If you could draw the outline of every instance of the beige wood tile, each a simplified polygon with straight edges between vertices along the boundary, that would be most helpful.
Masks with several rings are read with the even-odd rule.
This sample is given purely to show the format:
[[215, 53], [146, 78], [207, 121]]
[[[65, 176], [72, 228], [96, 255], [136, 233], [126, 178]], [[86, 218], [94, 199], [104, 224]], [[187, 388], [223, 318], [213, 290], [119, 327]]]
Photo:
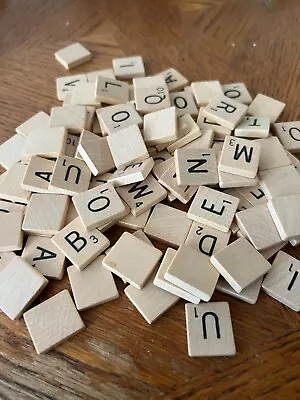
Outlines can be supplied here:
[[3, 200], [0, 200], [0, 212], [7, 213], [15, 212], [16, 211], [22, 211], [24, 215], [24, 213], [26, 208], [26, 205], [25, 204], [15, 203]]
[[50, 128], [59, 127], [63, 127], [67, 129], [69, 133], [80, 134], [82, 130], [86, 128], [87, 110], [85, 106], [81, 105], [70, 105], [66, 107], [53, 107], [51, 110], [49, 125]]
[[203, 134], [207, 131], [208, 131], [212, 130], [214, 135], [214, 139], [223, 140], [226, 136], [230, 136], [231, 134], [231, 127], [230, 129], [225, 127], [214, 121], [212, 121], [208, 118], [206, 116], [202, 115], [202, 112], [203, 108], [200, 108], [197, 120], [197, 123]]
[[243, 188], [252, 187], [256, 185], [257, 185], [258, 181], [257, 175], [255, 178], [250, 178], [238, 175], [236, 175], [225, 172], [218, 170], [219, 186], [219, 187], [223, 189], [230, 188]]
[[230, 313], [229, 304], [226, 302], [211, 302], [207, 304], [202, 303], [198, 305], [186, 304], [185, 306], [187, 331], [188, 353], [190, 357], [224, 356], [232, 356], [236, 354], [235, 344]]
[[86, 120], [85, 129], [91, 131], [93, 123], [93, 122], [95, 115], [95, 110], [96, 110], [95, 106], [88, 106], [90, 105], [86, 106]]
[[285, 107], [284, 103], [262, 94], [258, 94], [254, 99], [250, 105], [248, 109], [248, 114], [258, 117], [266, 117], [270, 119], [271, 123], [275, 123]]
[[237, 209], [237, 211], [239, 211], [247, 209], [252, 207], [252, 204], [236, 189], [238, 188], [228, 188], [230, 189], [225, 189], [224, 192], [225, 193], [235, 197], [239, 199], [239, 203]]
[[268, 137], [270, 128], [270, 120], [267, 118], [261, 117], [245, 116], [241, 121], [239, 125], [235, 128], [234, 132], [234, 136], [238, 137], [251, 138], [264, 138]]
[[65, 155], [69, 156], [70, 157], [75, 157], [76, 150], [79, 142], [79, 135], [69, 134], [67, 136], [65, 148]]
[[254, 206], [263, 205], [261, 204], [266, 204], [267, 200], [266, 196], [259, 183], [258, 182], [255, 186], [245, 187], [237, 187], [236, 190], [239, 194], [240, 195], [244, 197], [248, 202]]
[[147, 210], [147, 211], [143, 213], [136, 217], [130, 213], [124, 218], [118, 221], [116, 225], [124, 227], [131, 229], [137, 230], [140, 229], [144, 229], [150, 214], [150, 210]]
[[71, 101], [70, 99], [70, 104], [75, 105], [80, 105], [91, 106], [100, 107], [101, 103], [100, 102], [95, 100], [95, 98], [96, 82], [79, 82], [74, 88], [72, 92]]
[[44, 353], [48, 351], [85, 328], [85, 326], [73, 302], [68, 290], [64, 290], [53, 296], [41, 303], [25, 313], [24, 318], [27, 328], [29, 332], [35, 348], [38, 354]]
[[145, 76], [145, 70], [143, 60], [141, 56], [131, 56], [133, 57], [129, 57], [117, 58], [113, 59], [112, 62], [114, 73], [118, 79], [128, 79]]
[[114, 187], [118, 187], [145, 180], [151, 171], [154, 165], [154, 162], [152, 158], [148, 158], [141, 162], [131, 165], [127, 166], [123, 169], [117, 170], [109, 177], [108, 181], [113, 184]]
[[194, 199], [188, 211], [188, 218], [207, 225], [211, 227], [224, 232], [228, 232], [239, 203], [239, 199], [226, 193], [219, 192], [208, 187], [200, 186]]
[[112, 174], [113, 173], [108, 173], [101, 175], [97, 176], [93, 176], [90, 183], [89, 189], [96, 187], [103, 184], [103, 183], [107, 183], [110, 178]]
[[144, 232], [142, 229], [139, 229], [137, 230], [131, 234], [134, 234], [132, 235], [138, 238], [146, 243], [147, 243], [153, 247], [155, 247], [152, 243], [148, 237]]
[[24, 212], [21, 208], [20, 210], [7, 213], [5, 212], [0, 212], [0, 252], [7, 252], [22, 249], [23, 242], [23, 238], [22, 225], [24, 214]]
[[259, 172], [260, 184], [265, 194], [267, 199], [269, 199], [282, 196], [286, 196], [300, 193], [300, 176], [293, 165], [286, 166], [275, 168]]
[[76, 218], [78, 217], [78, 214], [74, 205], [73, 202], [70, 202], [67, 214], [64, 225], [65, 226], [69, 224], [71, 222]]
[[270, 137], [265, 139], [258, 139], [257, 142], [261, 144], [261, 148], [259, 167], [260, 172], [261, 171], [288, 165], [292, 164], [284, 149], [277, 137]]
[[282, 242], [278, 245], [265, 250], [261, 251], [260, 252], [264, 258], [268, 260], [277, 253], [278, 253], [278, 251], [282, 249], [286, 246], [287, 242]]
[[9, 139], [0, 145], [0, 165], [7, 170], [11, 168], [14, 164], [20, 161], [23, 157], [24, 152], [27, 142], [26, 137], [21, 134], [17, 133]]
[[50, 193], [49, 185], [54, 168], [55, 164], [55, 161], [42, 158], [37, 156], [32, 156], [28, 164], [22, 183], [22, 188], [29, 191], [40, 193]]
[[[177, 118], [177, 138], [178, 139], [167, 142], [161, 144], [157, 144], [155, 147], [159, 152], [165, 149], [175, 143], [178, 142], [185, 136], [192, 130], [198, 129], [197, 130], [199, 133], [199, 128], [190, 115], [185, 115]], [[200, 135], [198, 134], [197, 138]]]
[[178, 90], [176, 91], [183, 89], [187, 84], [188, 86], [188, 80], [177, 70], [173, 68], [169, 68], [161, 73], [163, 76], [167, 85], [169, 91], [172, 92]]
[[164, 151], [157, 152], [153, 157], [153, 161], [154, 159], [155, 165], [156, 165], [162, 162], [167, 160], [168, 159], [173, 158], [167, 150], [162, 150]]
[[211, 148], [212, 146], [214, 135], [214, 134], [213, 130], [207, 130], [201, 134], [201, 136], [196, 139], [195, 139], [182, 147], [184, 148], [187, 149], [193, 148], [202, 149]]
[[192, 82], [191, 85], [192, 90], [198, 107], [202, 106], [206, 106], [209, 103], [216, 97], [220, 95], [221, 95], [222, 97], [223, 93], [222, 87], [219, 81], [202, 81], [198, 82]]
[[220, 277], [216, 286], [216, 290], [220, 292], [236, 298], [250, 304], [255, 304], [257, 301], [260, 291], [263, 278], [264, 277], [261, 277], [248, 286], [238, 294], [228, 283], [224, 278]]
[[244, 238], [240, 238], [233, 242], [228, 246], [213, 255], [210, 260], [213, 265], [230, 285], [233, 289], [239, 293], [245, 288], [266, 273], [271, 267], [271, 266], [266, 259]]
[[9, 318], [13, 320], [21, 317], [24, 312], [41, 292], [47, 284], [48, 280], [21, 257], [15, 256], [0, 273], [0, 308]]
[[174, 162], [174, 157], [170, 157], [172, 158], [168, 158], [167, 160], [154, 165], [152, 172], [156, 179], [160, 179], [160, 178]]
[[67, 69], [69, 70], [82, 64], [92, 59], [92, 55], [88, 49], [79, 43], [78, 42], [70, 45], [59, 50], [55, 53], [55, 57], [58, 62]]
[[104, 133], [113, 134], [119, 131], [132, 125], [137, 125], [142, 126], [143, 120], [131, 104], [119, 104], [117, 105], [111, 106], [103, 108], [96, 110], [97, 117], [104, 129]]
[[88, 82], [96, 82], [96, 81], [99, 75], [100, 76], [106, 78], [112, 79], [116, 79], [114, 72], [112, 68], [108, 68], [108, 69], [92, 71], [86, 73], [86, 75]]
[[102, 134], [102, 130], [98, 121], [97, 116], [93, 119], [92, 127], [91, 131], [95, 134], [99, 135], [100, 136], [105, 136]]
[[[170, 153], [174, 153], [175, 150], [181, 148], [186, 145], [190, 143], [196, 139], [202, 137], [202, 133], [197, 125], [190, 115], [185, 115], [180, 118], [179, 119], [178, 124], [179, 126], [183, 122], [188, 126], [188, 130], [187, 131], [183, 136], [179, 135], [180, 137], [167, 146], [167, 151]], [[204, 148], [208, 147], [210, 146], [205, 146], [204, 140], [203, 142]], [[177, 133], [179, 132], [179, 128], [178, 129]]]
[[155, 146], [148, 146], [147, 149], [150, 157], [154, 156], [157, 152], [157, 150]]
[[103, 265], [116, 275], [124, 279], [136, 288], [141, 289], [145, 284], [147, 280], [156, 266], [162, 255], [161, 251], [146, 243], [140, 239], [125, 231], [120, 238], [111, 249], [109, 253], [103, 260]]
[[96, 82], [96, 86], [95, 97], [96, 101], [107, 104], [112, 104], [110, 105], [125, 103], [129, 101], [129, 83], [125, 82], [119, 80], [106, 78], [98, 75]]
[[23, 135], [23, 136], [27, 137], [30, 131], [37, 129], [41, 129], [50, 127], [49, 126], [50, 118], [48, 114], [43, 111], [40, 111], [25, 121], [20, 125], [16, 128], [16, 132]]
[[184, 244], [180, 246], [180, 247], [165, 274], [165, 279], [187, 291], [197, 297], [205, 301], [209, 301], [214, 291], [219, 275], [218, 271], [214, 268], [207, 257], [191, 247]]
[[292, 165], [294, 165], [294, 166], [299, 174], [300, 174], [300, 161], [296, 156], [292, 154], [288, 151], [286, 151], [286, 153], [289, 159], [290, 160]]
[[231, 83], [233, 84], [228, 84], [222, 85], [222, 89], [224, 93], [224, 95], [235, 100], [247, 105], [248, 105], [252, 102], [252, 98], [247, 88], [244, 83]]
[[143, 137], [146, 145], [156, 145], [162, 143], [166, 143], [177, 139], [177, 119], [176, 114], [175, 107], [168, 107], [168, 108], [147, 114], [145, 115], [144, 120], [144, 126]]
[[74, 89], [79, 83], [83, 83], [87, 82], [87, 75], [85, 74], [77, 74], [79, 75], [75, 75], [60, 77], [56, 78], [56, 84], [57, 96], [58, 100], [62, 101], [66, 99], [66, 96], [70, 96], [71, 99], [71, 94], [74, 90]]
[[142, 78], [134, 78], [133, 80], [135, 100], [135, 103], [137, 111], [143, 114], [154, 112], [171, 106], [168, 87], [162, 74], [150, 77]]
[[287, 150], [288, 150], [293, 153], [299, 153], [300, 151], [300, 121], [294, 121], [292, 122], [282, 122], [274, 124], [274, 129], [277, 136], [282, 144], [285, 148]]
[[26, 169], [27, 165], [19, 163], [16, 163], [7, 171], [3, 175], [3, 177], [0, 182], [0, 198], [5, 200], [27, 204], [32, 193], [22, 188], [22, 184]]
[[13, 252], [1, 252], [0, 255], [0, 272], [5, 268], [12, 259], [16, 257], [16, 254]]
[[170, 97], [171, 105], [175, 107], [177, 117], [179, 117], [187, 114], [195, 118], [197, 117], [198, 113], [198, 109], [195, 103], [192, 93], [191, 93], [187, 91], [183, 91], [181, 92], [174, 92], [170, 93]]

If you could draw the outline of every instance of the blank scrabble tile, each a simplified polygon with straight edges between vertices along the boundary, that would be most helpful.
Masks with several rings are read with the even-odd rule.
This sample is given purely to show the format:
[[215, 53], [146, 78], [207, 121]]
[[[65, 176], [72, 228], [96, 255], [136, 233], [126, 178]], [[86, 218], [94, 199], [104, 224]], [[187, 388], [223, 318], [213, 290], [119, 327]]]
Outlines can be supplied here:
[[156, 266], [162, 255], [161, 251], [148, 244], [127, 232], [125, 231], [103, 260], [103, 265], [116, 275], [124, 279], [129, 283], [138, 289], [141, 289], [145, 284], [147, 280]]
[[80, 271], [74, 266], [67, 267], [67, 271], [73, 294], [76, 306], [79, 311], [82, 311], [113, 300], [119, 297], [119, 294], [111, 272], [102, 265], [102, 263], [104, 256], [99, 256], [86, 268], [82, 271]]
[[0, 308], [9, 318], [13, 320], [21, 317], [24, 312], [41, 292], [47, 284], [48, 280], [21, 257], [15, 256], [0, 273]]
[[55, 245], [51, 240], [51, 238], [42, 236], [28, 236], [26, 243], [22, 253], [22, 258], [24, 259], [44, 276], [51, 279], [57, 279], [59, 280], [63, 278], [65, 267], [65, 257]]
[[72, 200], [83, 224], [88, 231], [109, 222], [116, 220], [124, 214], [125, 207], [114, 187], [109, 182], [73, 196]]
[[49, 193], [50, 189], [49, 190], [49, 185], [54, 168], [55, 164], [55, 161], [36, 156], [32, 156], [28, 164], [22, 183], [22, 188], [29, 191], [40, 193]]
[[145, 76], [145, 70], [143, 60], [141, 56], [133, 56], [131, 57], [116, 58], [112, 60], [112, 61], [114, 73], [118, 79], [128, 79]]
[[206, 131], [202, 133], [200, 137], [197, 138], [183, 146], [183, 148], [188, 149], [193, 148], [202, 149], [211, 148], [212, 146], [214, 135], [214, 134], [213, 130], [206, 130]]
[[7, 252], [22, 249], [23, 242], [23, 238], [22, 225], [24, 215], [24, 211], [21, 209], [16, 211], [5, 213], [7, 212], [0, 212], [0, 252]]
[[143, 161], [150, 157], [142, 136], [142, 135], [138, 126], [136, 125], [132, 125], [128, 127], [121, 130], [116, 134], [107, 136], [108, 143], [115, 165], [118, 170], [132, 164]]
[[196, 118], [198, 114], [198, 110], [194, 100], [193, 97], [192, 93], [191, 93], [187, 91], [184, 91], [180, 92], [176, 92], [170, 93], [170, 97], [171, 105], [175, 107], [177, 117], [179, 117], [187, 114], [195, 118]]
[[292, 239], [296, 236], [300, 236], [300, 194], [295, 194], [297, 195], [284, 196], [270, 199], [267, 204], [269, 210], [282, 240], [288, 240]]
[[[183, 121], [188, 127], [187, 133], [183, 134], [184, 135], [179, 135], [179, 128], [178, 131], [178, 139], [174, 141], [170, 144], [167, 147], [167, 151], [173, 154], [175, 150], [181, 148], [186, 145], [190, 143], [196, 139], [202, 137], [202, 133], [197, 125], [190, 115], [185, 115], [180, 118], [178, 122], [178, 127]], [[203, 142], [203, 148], [209, 147], [210, 146], [205, 146], [204, 140]]]
[[230, 129], [225, 127], [214, 121], [212, 121], [208, 118], [201, 114], [203, 109], [202, 106], [199, 110], [199, 113], [197, 119], [197, 123], [202, 132], [204, 133], [209, 130], [213, 130], [214, 135], [214, 139], [220, 140], [224, 140], [225, 137], [231, 135], [231, 127]]
[[95, 95], [95, 100], [106, 104], [112, 104], [110, 105], [125, 103], [129, 101], [129, 83], [121, 81], [115, 79], [111, 79], [100, 76], [98, 76], [96, 82], [96, 88]]
[[224, 142], [218, 167], [220, 171], [242, 176], [250, 178], [255, 178], [258, 168], [260, 157], [260, 144], [256, 142], [245, 139], [240, 138], [226, 137]]
[[56, 84], [57, 96], [58, 100], [62, 101], [66, 99], [67, 95], [68, 96], [72, 97], [72, 93], [77, 85], [80, 83], [84, 83], [87, 82], [87, 75], [85, 74], [77, 74], [79, 75], [75, 75], [60, 77], [56, 78]]
[[79, 43], [75, 43], [73, 44], [68, 46], [61, 49], [55, 53], [55, 57], [58, 62], [67, 69], [69, 70], [91, 60], [92, 56], [92, 55], [84, 46]]
[[271, 266], [265, 258], [244, 238], [239, 238], [223, 249], [213, 255], [210, 259], [213, 265], [223, 277], [232, 287], [236, 291], [239, 293], [245, 288], [263, 275], [271, 269]]
[[150, 214], [150, 210], [147, 210], [147, 211], [143, 213], [136, 217], [130, 213], [126, 217], [122, 219], [117, 222], [117, 225], [120, 226], [135, 230], [142, 229], [144, 229]]
[[241, 121], [239, 125], [235, 128], [234, 132], [234, 136], [238, 137], [251, 138], [264, 138], [268, 137], [270, 128], [270, 121], [268, 118], [262, 117], [245, 116]]
[[258, 182], [258, 180], [257, 176], [254, 178], [250, 178], [238, 175], [236, 175], [225, 172], [218, 170], [219, 186], [219, 187], [223, 189], [230, 188], [238, 188], [251, 187], [255, 186]]
[[150, 173], [143, 182], [138, 182], [133, 184], [120, 187], [117, 188], [117, 191], [121, 198], [128, 204], [131, 209], [131, 213], [135, 216], [139, 216], [141, 214], [145, 212], [158, 203], [167, 197], [167, 192], [157, 181]]
[[81, 105], [70, 105], [66, 107], [53, 107], [51, 110], [49, 125], [50, 128], [59, 127], [63, 127], [67, 129], [69, 133], [80, 134], [82, 130], [86, 128], [87, 110], [85, 106]]
[[160, 179], [160, 178], [174, 162], [174, 157], [170, 157], [172, 158], [168, 158], [167, 160], [154, 165], [152, 172], [156, 179]]
[[228, 84], [222, 85], [222, 89], [224, 93], [225, 97], [226, 96], [242, 103], [248, 105], [252, 102], [252, 98], [247, 88], [244, 83], [231, 83], [233, 84]]
[[275, 132], [283, 146], [285, 147], [285, 149], [293, 153], [299, 153], [300, 151], [300, 121], [295, 121], [291, 122], [282, 122], [274, 124], [274, 128]]
[[69, 134], [67, 136], [65, 150], [65, 155], [69, 156], [70, 157], [75, 157], [75, 155], [79, 141], [79, 135]]
[[108, 68], [108, 69], [92, 71], [86, 73], [86, 75], [88, 82], [96, 82], [96, 81], [98, 77], [99, 76], [107, 78], [114, 79], [116, 78], [114, 72], [112, 68]]
[[162, 72], [161, 74], [164, 78], [170, 92], [181, 90], [187, 85], [188, 85], [188, 80], [177, 70], [173, 68], [171, 68]]
[[23, 157], [23, 156], [27, 141], [26, 137], [19, 133], [17, 133], [9, 139], [0, 145], [0, 165], [7, 170], [11, 168], [14, 164], [20, 161]]
[[137, 125], [141, 126], [143, 122], [142, 118], [140, 116], [135, 109], [131, 104], [120, 104], [116, 105], [103, 108], [96, 110], [97, 117], [104, 129], [104, 133], [113, 134], [117, 132], [122, 129], [129, 127], [131, 125]]
[[187, 217], [186, 212], [182, 211], [166, 205], [161, 204], [157, 204], [154, 208], [143, 231], [152, 238], [172, 246], [177, 247], [184, 243], [188, 233], [191, 226], [191, 221]]
[[270, 137], [265, 139], [258, 139], [257, 142], [261, 144], [261, 149], [259, 165], [259, 170], [261, 171], [279, 167], [292, 164], [284, 148], [280, 142], [277, 137]]
[[74, 105], [78, 105], [93, 106], [100, 107], [101, 103], [100, 102], [95, 100], [95, 98], [96, 82], [79, 82], [74, 88], [72, 92], [71, 101], [70, 99], [70, 104]]
[[5, 200], [27, 204], [30, 198], [31, 192], [23, 189], [22, 184], [25, 173], [27, 166], [24, 164], [16, 163], [7, 171], [3, 175], [3, 177], [0, 182], [0, 198]]
[[266, 204], [258, 206], [249, 208], [245, 210], [239, 212], [235, 214], [236, 221], [240, 229], [245, 233], [247, 238], [257, 250], [265, 250], [276, 245], [280, 244], [282, 241], [281, 237], [280, 237]]
[[218, 177], [216, 155], [214, 149], [179, 149], [175, 151], [174, 156], [177, 180], [178, 186], [192, 185], [190, 186], [210, 185], [214, 185], [218, 184]]
[[142, 78], [134, 78], [133, 81], [136, 110], [142, 114], [146, 114], [167, 108], [171, 106], [168, 87], [162, 74], [150, 77]]
[[293, 165], [285, 166], [268, 170], [263, 171], [259, 172], [260, 184], [267, 198], [270, 199], [275, 197], [286, 196], [300, 193], [300, 176]]
[[260, 291], [262, 283], [263, 277], [261, 277], [248, 286], [239, 293], [234, 290], [228, 283], [224, 278], [220, 277], [219, 278], [218, 282], [216, 286], [216, 290], [220, 292], [236, 298], [250, 304], [255, 304], [257, 301]]
[[282, 112], [285, 107], [284, 103], [262, 94], [258, 94], [254, 99], [250, 105], [248, 109], [248, 114], [258, 117], [266, 117], [270, 119], [271, 123], [275, 123], [277, 119], [278, 119]]
[[49, 115], [43, 111], [40, 111], [31, 117], [16, 128], [16, 132], [23, 135], [23, 136], [27, 137], [30, 131], [37, 129], [39, 129], [48, 128], [50, 119]]
[[113, 173], [111, 175], [107, 180], [114, 185], [114, 187], [122, 186], [137, 182], [140, 182], [146, 179], [149, 174], [154, 166], [154, 162], [152, 158], [148, 158], [141, 162], [131, 165], [125, 167], [125, 168], [117, 170]]
[[54, 235], [60, 231], [64, 224], [68, 209], [69, 203], [69, 199], [67, 195], [49, 194], [41, 194], [33, 193], [31, 197], [26, 210], [22, 228], [23, 231], [34, 235], [41, 235], [50, 236]]
[[207, 225], [211, 227], [224, 232], [228, 232], [239, 203], [239, 199], [235, 197], [204, 186], [200, 186], [194, 199], [188, 211], [188, 218]]
[[143, 137], [146, 145], [156, 145], [161, 143], [165, 143], [177, 139], [177, 119], [176, 114], [175, 107], [168, 107], [168, 108], [147, 114], [144, 118], [144, 126]]
[[191, 247], [184, 244], [180, 246], [180, 247], [165, 274], [165, 279], [170, 282], [178, 286], [204, 301], [209, 301], [214, 291], [219, 275], [218, 271], [213, 267], [208, 258]]
[[266, 293], [295, 311], [300, 312], [300, 281], [299, 277], [300, 267], [300, 263], [297, 259], [280, 250], [273, 262], [272, 267], [264, 279], [262, 287]]
[[54, 296], [41, 303], [25, 313], [24, 316], [25, 323], [29, 332], [35, 348], [38, 354], [44, 353], [56, 346], [85, 328], [85, 326], [73, 302], [68, 290], [63, 290]]
[[222, 96], [223, 94], [223, 90], [221, 85], [219, 81], [202, 81], [198, 82], [192, 82], [191, 85], [192, 90], [197, 103], [198, 107], [202, 106], [206, 106], [209, 103], [216, 97], [220, 95]]
[[266, 196], [259, 183], [258, 182], [255, 186], [245, 187], [237, 187], [236, 189], [239, 194], [240, 195], [244, 197], [251, 205], [256, 206], [264, 204], [268, 201], [267, 200]]
[[16, 257], [16, 254], [13, 252], [0, 252], [0, 272], [7, 266], [12, 259]]
[[23, 156], [23, 160], [29, 160], [33, 156], [40, 156], [46, 158], [56, 158], [60, 155], [65, 153], [65, 149], [67, 137], [67, 130], [61, 126], [56, 128], [47, 128], [30, 131], [28, 137], [26, 145]]
[[207, 304], [202, 303], [198, 305], [186, 304], [185, 306], [188, 348], [189, 357], [225, 356], [232, 356], [236, 354], [235, 344], [230, 313], [229, 304], [226, 302], [211, 302]]
[[72, 157], [66, 156], [59, 156], [56, 161], [52, 176], [50, 182], [49, 188], [54, 190], [58, 193], [72, 195], [88, 190], [89, 185], [91, 176], [91, 173], [84, 161]]

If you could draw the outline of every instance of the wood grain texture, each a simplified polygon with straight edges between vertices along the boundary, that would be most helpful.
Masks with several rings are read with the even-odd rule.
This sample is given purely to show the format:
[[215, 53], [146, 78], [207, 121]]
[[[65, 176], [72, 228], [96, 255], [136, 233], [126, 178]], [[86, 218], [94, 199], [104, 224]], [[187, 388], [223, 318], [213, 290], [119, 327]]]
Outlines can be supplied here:
[[[111, 68], [111, 58], [142, 54], [147, 73], [157, 73], [173, 66], [191, 81], [218, 80], [222, 83], [245, 82], [254, 99], [256, 93], [263, 93], [287, 103], [279, 121], [296, 121], [300, 120], [299, 107], [300, 69], [298, 48], [300, 5], [298, 0], [252, 0], [177, 0], [111, 1], [101, 0], [88, 2], [65, 0], [26, 1], [2, 0], [0, 4], [1, 21], [0, 28], [1, 53], [0, 58], [1, 86], [0, 128], [1, 142], [11, 137], [16, 127], [40, 110], [49, 113], [52, 106], [60, 104], [56, 99], [55, 77], [69, 74], [54, 58], [54, 52], [78, 40], [94, 54], [92, 61], [74, 69], [72, 74]], [[237, 356], [230, 358], [190, 359], [187, 354], [184, 309], [182, 300], [151, 326], [146, 323], [123, 294], [118, 300], [84, 312], [82, 317], [88, 328], [46, 355], [37, 356], [22, 319], [14, 322], [0, 315], [0, 397], [6, 399], [56, 399], [77, 400], [85, 398], [105, 400], [142, 399], [217, 399], [228, 400], [245, 398], [259, 400], [298, 398], [300, 391], [299, 368], [300, 356], [299, 315], [261, 292], [256, 305], [251, 305], [215, 292], [213, 301], [229, 301], [237, 350]], [[61, 282], [50, 282], [39, 301], [44, 300], [64, 289], [71, 289], [66, 276]], [[115, 228], [106, 233], [113, 242], [118, 238], [121, 228]], [[300, 256], [299, 250], [287, 246], [289, 253], [296, 257]], [[122, 292], [124, 284], [118, 279], [118, 285]], [[189, 208], [176, 202], [185, 211]]]

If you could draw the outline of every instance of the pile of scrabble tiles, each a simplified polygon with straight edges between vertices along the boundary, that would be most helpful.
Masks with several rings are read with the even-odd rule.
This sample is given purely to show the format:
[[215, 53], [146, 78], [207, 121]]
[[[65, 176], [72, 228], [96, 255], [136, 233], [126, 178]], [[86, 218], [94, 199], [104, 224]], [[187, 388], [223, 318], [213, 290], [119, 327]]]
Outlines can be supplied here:
[[[64, 104], [52, 108], [50, 114], [40, 111], [16, 128], [16, 134], [0, 146], [0, 163], [7, 170], [0, 176], [0, 308], [12, 320], [23, 316], [37, 353], [46, 352], [85, 327], [79, 312], [118, 298], [119, 294], [113, 276], [119, 277], [126, 283], [125, 294], [148, 323], [152, 323], [181, 298], [185, 300], [188, 352], [190, 356], [234, 355], [236, 351], [228, 302], [209, 302], [215, 290], [222, 292], [251, 304], [255, 303], [261, 290], [295, 311], [300, 311], [300, 262], [281, 249], [289, 242], [294, 246], [300, 243], [300, 162], [294, 154], [300, 153], [300, 122], [276, 122], [286, 104], [260, 93], [253, 99], [243, 83], [221, 85], [218, 81], [190, 82], [174, 68], [146, 77], [142, 57], [133, 57], [113, 59], [113, 68], [57, 78], [57, 96]], [[68, 70], [91, 59], [91, 53], [77, 42], [54, 55]], [[62, 280], [66, 267], [73, 295], [65, 290], [31, 308], [32, 303], [47, 285], [49, 279]], [[114, 225], [128, 228], [111, 247], [105, 232]], [[170, 246], [164, 253], [153, 245], [149, 238]], [[272, 264], [267, 260], [275, 256]]]

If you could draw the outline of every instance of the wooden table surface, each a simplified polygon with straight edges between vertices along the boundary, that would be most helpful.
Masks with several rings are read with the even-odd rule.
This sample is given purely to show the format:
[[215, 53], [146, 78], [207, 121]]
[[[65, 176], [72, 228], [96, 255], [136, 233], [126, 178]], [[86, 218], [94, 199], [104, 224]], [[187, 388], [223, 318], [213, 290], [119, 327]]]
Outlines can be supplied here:
[[[192, 81], [217, 79], [224, 83], [244, 81], [253, 93], [262, 92], [288, 103], [281, 120], [300, 120], [300, 60], [299, 56], [300, 20], [300, 1], [285, 0], [142, 0], [81, 1], [61, 0], [0, 0], [0, 133], [2, 142], [14, 134], [14, 128], [38, 110], [48, 111], [57, 103], [55, 92], [55, 77], [67, 74], [52, 56], [57, 49], [79, 40], [93, 52], [93, 61], [71, 71], [73, 73], [110, 67], [112, 57], [140, 54], [144, 57], [148, 74], [155, 73], [172, 66], [178, 69]], [[154, 324], [149, 326], [123, 294], [124, 285], [118, 280], [121, 297], [117, 300], [82, 313], [87, 329], [46, 355], [37, 356], [22, 319], [15, 322], [0, 314], [0, 399], [220, 399], [225, 400], [240, 399], [300, 399], [300, 318], [298, 314], [262, 293], [256, 305], [251, 305], [220, 294], [214, 294], [213, 300], [230, 302], [237, 352], [234, 358], [188, 358], [187, 351], [184, 305], [182, 300]], [[51, 282], [40, 300], [50, 296], [64, 288], [71, 288], [66, 277], [60, 282]], [[116, 238], [120, 232], [113, 228], [108, 233], [109, 238]], [[300, 255], [300, 250], [289, 248], [290, 253]]]

